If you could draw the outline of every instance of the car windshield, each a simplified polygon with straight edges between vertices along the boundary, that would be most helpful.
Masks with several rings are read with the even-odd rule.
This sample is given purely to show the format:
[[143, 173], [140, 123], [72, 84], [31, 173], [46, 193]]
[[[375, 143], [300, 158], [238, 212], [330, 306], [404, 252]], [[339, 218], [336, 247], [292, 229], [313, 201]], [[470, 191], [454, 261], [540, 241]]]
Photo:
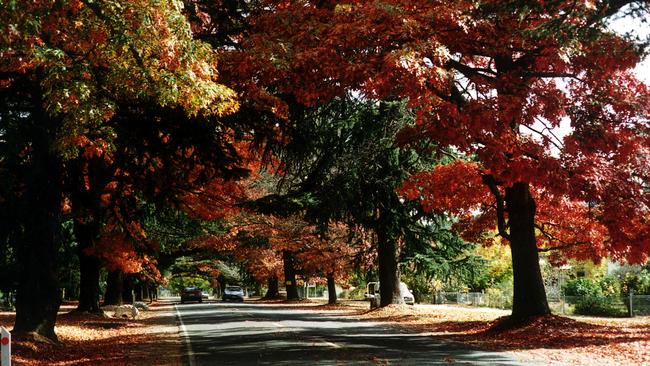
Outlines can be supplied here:
[[241, 291], [241, 288], [236, 286], [230, 286], [225, 289], [228, 291]]
[[185, 289], [186, 292], [196, 291], [198, 289], [195, 287], [188, 287], [186, 288]]

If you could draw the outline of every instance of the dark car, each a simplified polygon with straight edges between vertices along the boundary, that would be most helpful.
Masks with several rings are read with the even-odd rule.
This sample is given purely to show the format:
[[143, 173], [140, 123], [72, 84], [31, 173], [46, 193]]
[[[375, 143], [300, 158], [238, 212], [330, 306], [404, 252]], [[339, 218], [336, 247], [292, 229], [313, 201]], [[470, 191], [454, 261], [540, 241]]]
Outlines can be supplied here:
[[202, 291], [200, 288], [192, 287], [185, 287], [181, 292], [181, 303], [184, 303], [188, 301], [194, 301], [203, 302]]
[[242, 302], [244, 301], [244, 292], [242, 288], [238, 286], [227, 286], [224, 291], [222, 298], [224, 301], [231, 300]]

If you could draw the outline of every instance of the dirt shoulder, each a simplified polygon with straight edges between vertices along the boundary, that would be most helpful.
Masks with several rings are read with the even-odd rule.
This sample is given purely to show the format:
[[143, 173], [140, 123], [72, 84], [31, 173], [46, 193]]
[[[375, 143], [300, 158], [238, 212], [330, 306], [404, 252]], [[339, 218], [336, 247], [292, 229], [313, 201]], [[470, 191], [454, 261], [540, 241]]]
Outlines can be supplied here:
[[[129, 320], [97, 317], [93, 315], [68, 313], [73, 307], [64, 307], [58, 317], [55, 330], [61, 343], [57, 345], [40, 343], [27, 339], [14, 338], [12, 344], [12, 359], [14, 365], [54, 365], [58, 366], [69, 365], [152, 365], [179, 366], [183, 365], [183, 344], [179, 334], [173, 304], [167, 301], [159, 301], [150, 305], [149, 311], [142, 311], [136, 320]], [[13, 324], [15, 313], [3, 312], [0, 316], [0, 324], [7, 326]]]

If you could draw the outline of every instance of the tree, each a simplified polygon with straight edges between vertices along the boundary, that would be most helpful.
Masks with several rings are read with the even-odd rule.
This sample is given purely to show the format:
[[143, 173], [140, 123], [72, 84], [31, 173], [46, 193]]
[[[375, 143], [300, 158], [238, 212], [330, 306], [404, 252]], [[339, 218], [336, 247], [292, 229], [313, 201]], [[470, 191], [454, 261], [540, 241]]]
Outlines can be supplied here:
[[[649, 100], [647, 86], [635, 79], [628, 69], [639, 60], [639, 53], [632, 43], [606, 30], [603, 12], [608, 9], [587, 5], [572, 10], [563, 2], [514, 10], [504, 6], [489, 5], [476, 8], [474, 15], [485, 15], [488, 20], [477, 24], [476, 31], [494, 36], [484, 45], [480, 39], [464, 39], [459, 46], [448, 44], [451, 54], [461, 54], [448, 60], [446, 66], [454, 74], [450, 77], [451, 93], [422, 122], [422, 133], [455, 146], [466, 154], [475, 156], [479, 164], [458, 164], [437, 168], [431, 175], [416, 177], [418, 197], [446, 210], [452, 210], [478, 225], [485, 225], [490, 217], [497, 222], [499, 235], [508, 241], [512, 251], [514, 280], [513, 319], [549, 313], [538, 263], [537, 245], [546, 250], [565, 249], [563, 256], [600, 258], [608, 253], [644, 261], [650, 248], [637, 234], [647, 226], [634, 217], [645, 217], [650, 197], [644, 187], [649, 159], [644, 147], [647, 141], [648, 105], [638, 100]], [[569, 119], [573, 130], [563, 141], [552, 133], [564, 119]], [[465, 135], [448, 136], [452, 124], [465, 130]], [[470, 212], [479, 203], [482, 214], [472, 218]], [[459, 176], [465, 178], [465, 187], [456, 185]], [[489, 193], [497, 204], [487, 206]], [[621, 226], [629, 231], [621, 235]], [[468, 192], [467, 185], [477, 190]]]
[[[402, 142], [430, 138], [475, 160], [477, 164], [455, 164], [456, 174], [444, 173], [447, 180], [438, 185], [443, 191], [427, 190], [439, 178], [436, 173], [420, 175], [421, 188], [406, 187], [412, 199], [423, 189], [422, 204], [453, 210], [468, 219], [473, 204], [482, 203], [482, 214], [470, 221], [487, 229], [496, 222], [501, 236], [509, 242], [513, 254], [514, 292], [513, 319], [549, 313], [538, 263], [538, 245], [569, 250], [569, 255], [585, 253], [579, 246], [591, 246], [595, 255], [608, 253], [638, 261], [647, 257], [650, 247], [643, 232], [647, 231], [648, 194], [647, 185], [648, 89], [628, 71], [639, 62], [643, 49], [632, 39], [620, 36], [607, 29], [607, 19], [627, 6], [630, 14], [648, 14], [647, 1], [543, 2], [493, 1], [423, 2], [384, 1], [367, 3], [339, 4], [335, 2], [283, 3], [258, 16], [248, 42], [257, 78], [308, 105], [326, 101], [352, 88], [370, 98], [404, 96], [417, 112], [417, 124], [402, 133]], [[573, 131], [561, 141], [553, 132], [565, 120], [569, 120]], [[463, 190], [458, 177], [464, 177], [477, 191]], [[467, 193], [466, 197], [449, 190], [447, 186]], [[260, 60], [275, 60], [270, 64], [261, 64]], [[587, 222], [590, 230], [579, 230]]]
[[[90, 148], [98, 154], [111, 150], [117, 132], [107, 122], [124, 113], [125, 106], [143, 103], [183, 110], [185, 116], [221, 115], [233, 112], [237, 107], [233, 91], [216, 82], [216, 59], [208, 46], [192, 39], [189, 27], [177, 3], [142, 1], [117, 3], [72, 1], [53, 5], [45, 2], [10, 3], [0, 9], [0, 15], [4, 20], [1, 37], [0, 85], [2, 89], [2, 144], [3, 158], [0, 168], [9, 181], [2, 193], [2, 210], [25, 207], [22, 211], [16, 211], [19, 225], [3, 233], [3, 238], [11, 238], [23, 270], [19, 290], [15, 333], [33, 332], [56, 341], [53, 328], [59, 304], [55, 257], [62, 218], [63, 180], [66, 163]], [[26, 192], [15, 196], [12, 192]]]
[[399, 130], [410, 123], [412, 119], [401, 102], [379, 102], [358, 100], [350, 97], [335, 100], [325, 106], [306, 108], [296, 104], [290, 106], [290, 118], [292, 126], [289, 143], [278, 147], [277, 154], [282, 162], [282, 193], [268, 196], [258, 202], [260, 209], [275, 213], [304, 212], [305, 219], [318, 225], [326, 237], [328, 224], [344, 223], [353, 228], [360, 227], [373, 233], [376, 247], [383, 306], [403, 301], [399, 293], [398, 258], [401, 247], [415, 241], [428, 239], [422, 233], [421, 211], [418, 203], [403, 203], [395, 191], [409, 174], [427, 165], [427, 158], [418, 154], [416, 149], [397, 147], [396, 136]]

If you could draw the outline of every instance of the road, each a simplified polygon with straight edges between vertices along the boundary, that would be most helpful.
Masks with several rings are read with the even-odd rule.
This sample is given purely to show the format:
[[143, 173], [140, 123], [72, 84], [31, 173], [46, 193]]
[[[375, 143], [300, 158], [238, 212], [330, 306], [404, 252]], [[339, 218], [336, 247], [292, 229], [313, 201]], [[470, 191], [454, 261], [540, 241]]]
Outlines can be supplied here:
[[186, 364], [190, 366], [203, 365], [523, 365], [531, 362], [519, 362], [507, 353], [472, 350], [423, 334], [413, 333], [396, 326], [357, 320], [339, 312], [297, 309], [276, 304], [242, 303], [204, 303], [177, 305], [176, 310], [186, 348]]

